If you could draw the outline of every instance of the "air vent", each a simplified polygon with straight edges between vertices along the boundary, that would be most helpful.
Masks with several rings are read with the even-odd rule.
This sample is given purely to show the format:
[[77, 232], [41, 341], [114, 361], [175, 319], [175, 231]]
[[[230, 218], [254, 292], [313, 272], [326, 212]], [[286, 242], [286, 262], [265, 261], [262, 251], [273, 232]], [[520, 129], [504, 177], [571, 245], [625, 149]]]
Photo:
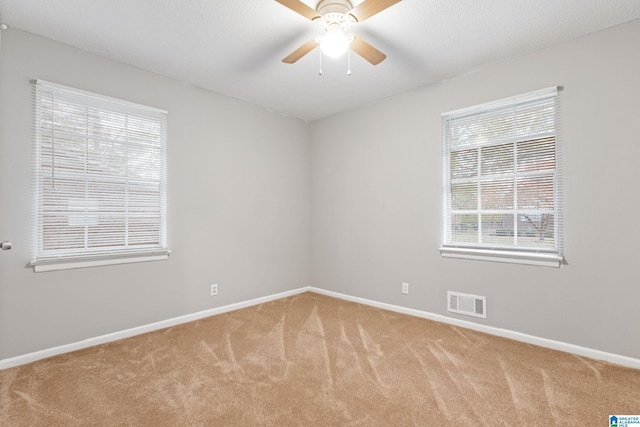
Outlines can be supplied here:
[[483, 318], [486, 318], [486, 297], [450, 291], [447, 291], [447, 298], [448, 302], [447, 311], [449, 312]]

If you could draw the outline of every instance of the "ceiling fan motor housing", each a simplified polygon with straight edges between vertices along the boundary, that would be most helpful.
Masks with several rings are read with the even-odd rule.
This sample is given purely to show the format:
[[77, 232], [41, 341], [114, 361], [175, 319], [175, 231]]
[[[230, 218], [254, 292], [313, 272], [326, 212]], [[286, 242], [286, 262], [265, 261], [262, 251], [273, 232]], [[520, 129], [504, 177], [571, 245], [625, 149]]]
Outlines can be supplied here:
[[322, 0], [317, 4], [316, 9], [320, 15], [326, 15], [324, 14], [335, 13], [346, 14], [354, 8], [348, 0]]
[[353, 16], [347, 13], [352, 10], [352, 4], [347, 0], [321, 0], [317, 5], [316, 9], [321, 16], [317, 21], [326, 32], [338, 30], [342, 30], [351, 25], [357, 22]]

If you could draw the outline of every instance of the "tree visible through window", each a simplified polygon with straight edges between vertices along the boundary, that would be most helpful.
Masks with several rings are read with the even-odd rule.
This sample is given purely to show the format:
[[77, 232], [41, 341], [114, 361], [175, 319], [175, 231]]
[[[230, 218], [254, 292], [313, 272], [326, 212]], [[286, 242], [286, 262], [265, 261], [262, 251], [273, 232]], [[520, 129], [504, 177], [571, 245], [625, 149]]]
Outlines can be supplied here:
[[561, 253], [561, 230], [558, 134], [558, 91], [554, 88], [443, 115], [444, 219], [444, 247], [459, 247], [500, 250]]
[[36, 195], [36, 213], [37, 217], [35, 265], [84, 257], [123, 257], [154, 253], [167, 253], [166, 222], [166, 113], [158, 110], [79, 91], [38, 80], [34, 91], [35, 111]]

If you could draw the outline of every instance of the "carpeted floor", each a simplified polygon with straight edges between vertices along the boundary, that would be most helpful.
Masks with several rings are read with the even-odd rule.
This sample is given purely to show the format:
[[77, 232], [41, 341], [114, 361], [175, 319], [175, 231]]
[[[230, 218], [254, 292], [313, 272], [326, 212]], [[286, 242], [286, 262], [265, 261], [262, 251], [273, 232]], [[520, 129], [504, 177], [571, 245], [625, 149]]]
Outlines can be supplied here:
[[554, 426], [608, 426], [609, 414], [640, 414], [640, 371], [504, 339], [440, 323], [310, 293], [306, 293], [136, 337], [67, 354], [0, 372], [0, 426], [403, 426]]

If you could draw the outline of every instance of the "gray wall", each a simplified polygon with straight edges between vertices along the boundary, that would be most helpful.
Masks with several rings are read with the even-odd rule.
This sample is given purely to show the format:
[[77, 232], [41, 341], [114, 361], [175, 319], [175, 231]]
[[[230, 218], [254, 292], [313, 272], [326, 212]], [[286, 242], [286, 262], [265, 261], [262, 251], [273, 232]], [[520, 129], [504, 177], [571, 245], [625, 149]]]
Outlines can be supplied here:
[[[640, 150], [640, 20], [621, 26], [511, 60], [435, 85], [429, 86], [311, 124], [312, 193], [312, 278], [314, 286], [373, 300], [446, 315], [446, 290], [453, 290], [487, 296], [488, 318], [476, 322], [640, 359], [640, 275], [638, 268], [640, 233], [640, 194], [638, 190]], [[438, 249], [441, 242], [441, 113], [561, 84], [565, 198], [565, 254], [568, 265], [559, 269], [441, 258]], [[401, 281], [410, 283], [410, 295], [401, 295]], [[336, 130], [329, 138], [325, 129]]]
[[[448, 289], [488, 296], [488, 319], [476, 322], [637, 358], [639, 358], [640, 278], [636, 265], [640, 238], [637, 161], [640, 157], [640, 141], [635, 126], [640, 118], [640, 20], [512, 60], [443, 83], [416, 90], [307, 125], [204, 91], [15, 30], [3, 31], [0, 83], [0, 240], [12, 239], [15, 249], [0, 254], [0, 359], [6, 358], [210, 308], [310, 285], [351, 295], [445, 315], [445, 293]], [[31, 108], [29, 79], [39, 78], [169, 110], [170, 245], [174, 253], [168, 261], [35, 274], [25, 266], [30, 259]], [[441, 113], [554, 85], [565, 86], [562, 96], [564, 154], [566, 267], [557, 269], [440, 258], [438, 250], [441, 239]], [[208, 296], [210, 282], [221, 285], [218, 298]], [[401, 295], [400, 282], [410, 282], [410, 296]]]
[[[309, 238], [309, 159], [308, 124], [264, 111], [246, 104], [96, 56], [16, 30], [3, 31], [0, 74], [0, 240], [12, 240], [15, 249], [0, 253], [0, 359], [11, 357], [211, 308], [306, 286], [310, 281]], [[25, 265], [30, 261], [31, 217], [31, 79], [41, 79], [168, 110], [169, 242], [173, 253], [168, 261], [113, 266], [36, 274]], [[219, 283], [219, 296], [209, 296], [211, 283]]]

